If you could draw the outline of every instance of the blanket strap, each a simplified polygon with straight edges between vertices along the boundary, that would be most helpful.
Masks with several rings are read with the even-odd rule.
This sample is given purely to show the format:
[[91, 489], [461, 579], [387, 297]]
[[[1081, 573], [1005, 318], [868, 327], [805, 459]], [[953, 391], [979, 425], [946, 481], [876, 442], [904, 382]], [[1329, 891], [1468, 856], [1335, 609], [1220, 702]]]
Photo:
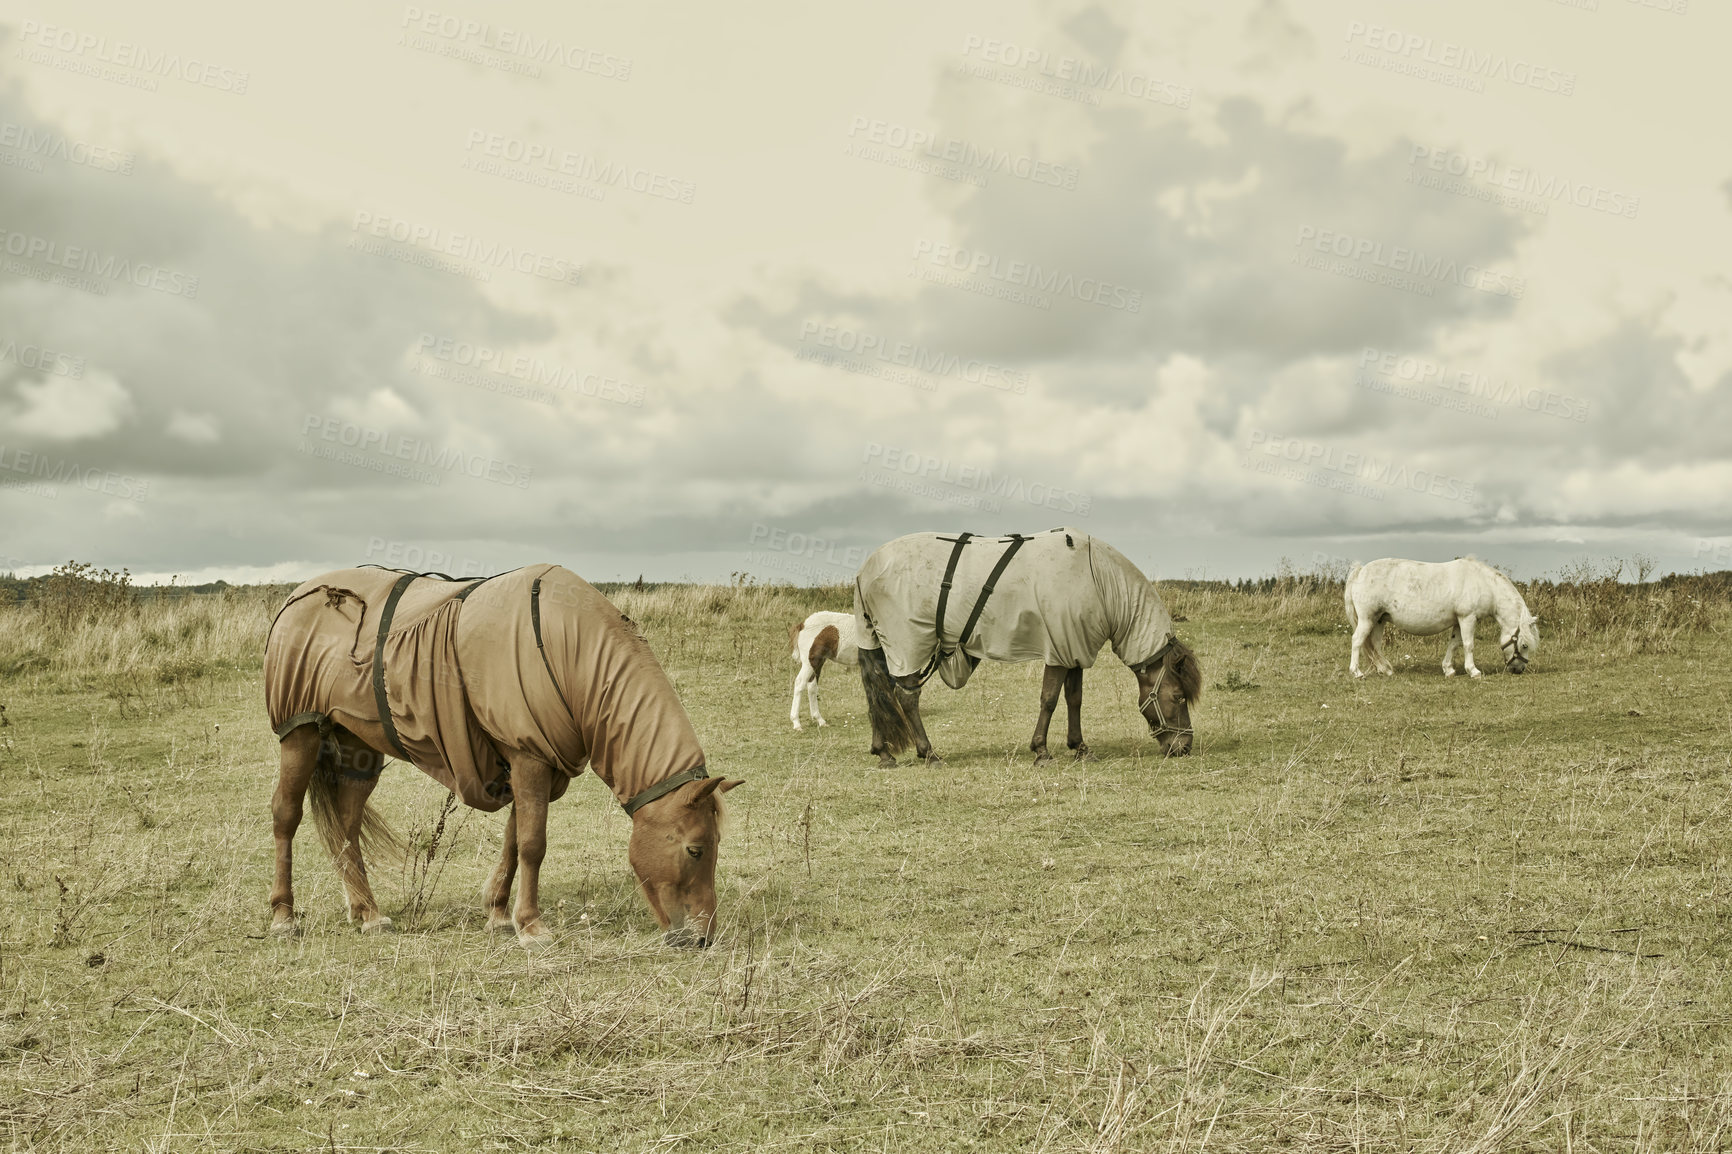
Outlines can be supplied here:
[[965, 532], [959, 534], [949, 559], [940, 592], [935, 621], [935, 635], [939, 647], [925, 667], [917, 676], [919, 685], [923, 686], [936, 670], [957, 651], [964, 648], [981, 616], [997, 582], [1020, 547], [1031, 538], [1016, 534], [1009, 535], [1009, 546], [1002, 554], [991, 571], [961, 632], [955, 645], [947, 650], [943, 648], [944, 611], [961, 551], [973, 535]]
[[393, 586], [382, 608], [373, 658], [372, 681], [379, 720], [389, 743], [400, 759], [408, 760], [399, 738], [390, 710], [385, 678], [384, 648], [397, 604], [409, 584], [418, 578], [416, 573], [405, 573]]
[[634, 815], [638, 809], [670, 793], [688, 782], [704, 779], [709, 776], [705, 765], [701, 764], [695, 767], [674, 775], [640, 792], [623, 804], [624, 812], [628, 817]]
[[556, 691], [559, 695], [562, 702], [566, 701], [558, 679], [544, 648], [539, 605], [541, 578], [537, 577], [532, 584], [531, 593], [531, 614], [534, 636], [545, 667]]
[[956, 569], [963, 549], [974, 535], [969, 532], [961, 532], [955, 539], [939, 538], [943, 540], [954, 540], [954, 545], [948, 559], [938, 598], [935, 617], [935, 636], [937, 640], [937, 647], [925, 667], [917, 674], [918, 684], [923, 685], [949, 654], [942, 649], [945, 612]]

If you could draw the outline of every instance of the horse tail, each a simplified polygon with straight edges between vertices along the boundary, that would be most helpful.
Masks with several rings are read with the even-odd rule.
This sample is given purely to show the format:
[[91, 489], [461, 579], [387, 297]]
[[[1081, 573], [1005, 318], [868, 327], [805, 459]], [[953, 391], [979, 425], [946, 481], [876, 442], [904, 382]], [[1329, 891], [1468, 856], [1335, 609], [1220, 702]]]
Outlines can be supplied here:
[[894, 682], [889, 673], [883, 648], [858, 649], [860, 674], [872, 726], [887, 752], [894, 756], [915, 745], [913, 728], [896, 696]]
[[791, 656], [796, 660], [800, 660], [799, 636], [805, 625], [804, 621], [790, 625], [789, 640], [791, 651]]
[[1354, 581], [1364, 566], [1356, 563], [1352, 567], [1350, 572], [1344, 584], [1344, 597], [1346, 616], [1350, 629], [1357, 627], [1357, 614], [1352, 593]]
[[[309, 788], [308, 802], [320, 839], [334, 858], [341, 853], [348, 840], [339, 823], [338, 793], [341, 773], [335, 741], [323, 737]], [[379, 812], [368, 801], [363, 807], [357, 837], [362, 858], [383, 859], [387, 864], [401, 861], [406, 851], [402, 839]]]

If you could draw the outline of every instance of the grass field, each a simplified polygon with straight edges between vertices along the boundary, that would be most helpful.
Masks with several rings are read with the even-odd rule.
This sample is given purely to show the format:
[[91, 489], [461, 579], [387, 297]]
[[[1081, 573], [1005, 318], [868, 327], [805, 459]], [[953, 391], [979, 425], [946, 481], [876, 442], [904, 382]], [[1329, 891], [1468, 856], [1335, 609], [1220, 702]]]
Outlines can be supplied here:
[[1397, 677], [1350, 680], [1338, 583], [1284, 580], [1250, 592], [1196, 584], [1162, 587], [1206, 673], [1195, 755], [1163, 763], [1135, 711], [1133, 678], [1107, 653], [1085, 679], [1085, 731], [1100, 761], [1030, 765], [1038, 667], [983, 666], [965, 692], [930, 687], [924, 711], [944, 768], [874, 769], [859, 683], [834, 667], [824, 677], [826, 729], [790, 730], [787, 626], [812, 609], [846, 607], [844, 589], [666, 587], [612, 594], [645, 629], [693, 715], [714, 772], [740, 777], [721, 854], [722, 943], [703, 953], [665, 949], [623, 859], [628, 823], [594, 779], [580, 779], [553, 811], [542, 899], [559, 944], [535, 955], [484, 931], [477, 891], [498, 850], [502, 817], [443, 811], [444, 791], [407, 765], [392, 765], [375, 799], [416, 851], [408, 865], [375, 866], [376, 889], [401, 932], [364, 938], [345, 924], [340, 887], [309, 828], [297, 844], [301, 937], [267, 940], [273, 740], [264, 719], [258, 664], [275, 590], [134, 604], [65, 598], [0, 609], [0, 1126], [10, 1150], [664, 1150], [1704, 1150], [1732, 1148], [1732, 943], [1727, 866], [1732, 690], [1725, 591], [1623, 586], [1583, 579], [1530, 590], [1543, 641], [1532, 673], [1510, 677], [1481, 633], [1482, 682], [1439, 675], [1442, 640], [1397, 639]]

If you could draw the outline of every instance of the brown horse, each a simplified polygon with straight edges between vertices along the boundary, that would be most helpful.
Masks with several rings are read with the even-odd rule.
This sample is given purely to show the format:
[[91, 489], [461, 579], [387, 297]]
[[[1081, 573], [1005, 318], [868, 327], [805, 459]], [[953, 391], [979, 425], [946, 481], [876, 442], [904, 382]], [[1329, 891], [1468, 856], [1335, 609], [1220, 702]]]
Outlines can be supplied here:
[[[1140, 710], [1165, 756], [1183, 756], [1192, 748], [1191, 706], [1201, 698], [1202, 676], [1195, 654], [1172, 634], [1172, 620], [1151, 583], [1118, 550], [1077, 530], [1060, 528], [1033, 537], [985, 538], [914, 533], [886, 544], [868, 558], [855, 583], [861, 674], [873, 729], [871, 750], [885, 767], [895, 766], [895, 755], [911, 745], [920, 759], [936, 760], [918, 710], [922, 686], [935, 671], [953, 688], [962, 688], [982, 658], [1009, 661], [1044, 660], [1045, 668], [1038, 716], [1030, 745], [1038, 765], [1051, 761], [1046, 738], [1062, 686], [1068, 710], [1067, 745], [1079, 759], [1091, 756], [1081, 731], [1082, 673], [1108, 641], [1137, 678]], [[960, 626], [960, 606], [947, 617], [953, 588], [971, 609]]]
[[[526, 946], [551, 941], [538, 907], [539, 870], [545, 856], [547, 807], [587, 765], [608, 785], [633, 821], [627, 858], [669, 944], [705, 946], [714, 937], [716, 864], [722, 814], [720, 796], [742, 782], [709, 777], [689, 717], [634, 624], [581, 578], [554, 566], [537, 566], [482, 580], [464, 581], [372, 568], [338, 571], [305, 583], [291, 595], [270, 631], [265, 658], [266, 703], [281, 744], [281, 768], [272, 806], [276, 851], [271, 931], [295, 933], [292, 882], [293, 840], [310, 790], [313, 815], [346, 889], [350, 918], [366, 932], [389, 928], [367, 881], [363, 852], [399, 844], [368, 801], [387, 756], [409, 760], [478, 810], [495, 811], [510, 803], [503, 853], [484, 890], [491, 930], [513, 930]], [[522, 870], [515, 909], [509, 909], [513, 879]]]

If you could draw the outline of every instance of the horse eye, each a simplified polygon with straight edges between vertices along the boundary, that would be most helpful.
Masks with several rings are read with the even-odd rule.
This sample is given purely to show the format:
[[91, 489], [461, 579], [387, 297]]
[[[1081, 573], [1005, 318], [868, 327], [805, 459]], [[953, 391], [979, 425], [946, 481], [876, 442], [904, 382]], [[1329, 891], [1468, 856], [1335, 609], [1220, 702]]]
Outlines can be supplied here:
[[703, 853], [703, 847], [699, 846], [686, 846], [686, 853], [695, 859], [701, 858]]

